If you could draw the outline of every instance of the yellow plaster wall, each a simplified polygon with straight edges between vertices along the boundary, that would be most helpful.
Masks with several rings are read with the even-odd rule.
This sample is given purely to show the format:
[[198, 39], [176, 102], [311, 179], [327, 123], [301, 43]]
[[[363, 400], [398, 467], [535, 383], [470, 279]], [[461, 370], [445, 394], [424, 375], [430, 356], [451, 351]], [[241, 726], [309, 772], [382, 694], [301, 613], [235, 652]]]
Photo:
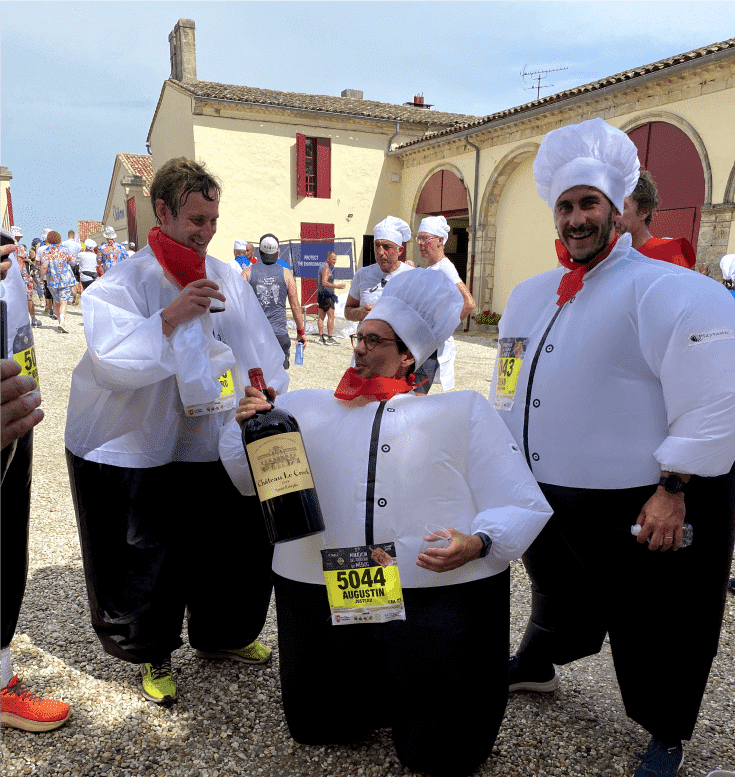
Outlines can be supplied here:
[[[301, 222], [334, 223], [335, 237], [355, 239], [356, 258], [360, 261], [363, 235], [371, 233], [374, 224], [398, 210], [400, 182], [391, 182], [391, 174], [400, 174], [400, 163], [385, 156], [391, 126], [386, 126], [375, 132], [333, 126], [326, 122], [310, 124], [290, 122], [286, 119], [276, 122], [256, 118], [235, 119], [201, 115], [195, 117], [194, 136], [197, 159], [205, 162], [223, 184], [218, 231], [210, 246], [211, 253], [222, 258], [232, 257], [234, 239], [257, 240], [263, 233], [272, 232], [281, 240], [300, 238]], [[297, 197], [296, 192], [296, 133], [331, 139], [331, 199]]]
[[182, 156], [199, 161], [199, 157], [195, 155], [191, 102], [191, 98], [169, 85], [165, 86], [160, 105], [151, 130], [150, 141], [153, 157], [153, 174], [167, 161], [175, 157]]
[[552, 212], [537, 194], [532, 169], [533, 159], [528, 159], [519, 165], [509, 178], [503, 189], [498, 206], [492, 311], [502, 313], [510, 293], [517, 284], [531, 276], [557, 267], [557, 258], [554, 248], [555, 232]]

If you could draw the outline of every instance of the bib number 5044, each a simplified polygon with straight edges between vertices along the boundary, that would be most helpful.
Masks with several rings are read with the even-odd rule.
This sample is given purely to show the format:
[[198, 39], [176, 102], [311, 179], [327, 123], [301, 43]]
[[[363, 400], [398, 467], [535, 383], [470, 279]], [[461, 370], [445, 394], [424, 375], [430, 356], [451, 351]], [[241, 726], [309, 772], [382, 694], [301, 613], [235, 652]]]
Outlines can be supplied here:
[[386, 586], [386, 580], [384, 572], [380, 566], [374, 569], [370, 568], [365, 568], [361, 573], [357, 570], [341, 571], [337, 572], [338, 587], [341, 591], [350, 588], [357, 589], [364, 585], [371, 588], [374, 586]]

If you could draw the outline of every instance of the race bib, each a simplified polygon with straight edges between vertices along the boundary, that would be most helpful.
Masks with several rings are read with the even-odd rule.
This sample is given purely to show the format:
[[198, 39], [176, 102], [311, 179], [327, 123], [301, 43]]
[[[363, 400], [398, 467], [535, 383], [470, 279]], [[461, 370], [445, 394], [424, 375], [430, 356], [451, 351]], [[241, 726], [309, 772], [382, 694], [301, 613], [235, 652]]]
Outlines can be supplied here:
[[30, 375], [38, 384], [38, 372], [34, 345], [24, 350], [13, 354], [13, 358], [21, 367], [21, 375]]
[[394, 542], [371, 545], [322, 550], [323, 568], [333, 625], [348, 625], [366, 623], [383, 623], [395, 620], [406, 620], [405, 611]]
[[235, 389], [231, 371], [229, 369], [225, 374], [219, 377], [221, 388], [220, 396], [212, 402], [203, 404], [186, 406], [185, 411], [186, 415], [191, 417], [217, 413], [233, 409], [236, 407], [236, 400]]
[[494, 405], [496, 409], [508, 411], [512, 409], [515, 399], [518, 378], [526, 351], [528, 338], [521, 338], [514, 337], [500, 339], [498, 346], [496, 391]]

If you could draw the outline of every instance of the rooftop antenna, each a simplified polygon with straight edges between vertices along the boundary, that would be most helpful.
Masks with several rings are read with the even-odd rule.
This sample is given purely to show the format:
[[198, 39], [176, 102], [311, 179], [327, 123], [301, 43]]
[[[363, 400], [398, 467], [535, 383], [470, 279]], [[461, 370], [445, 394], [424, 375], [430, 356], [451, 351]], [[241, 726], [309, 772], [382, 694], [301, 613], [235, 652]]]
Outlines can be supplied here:
[[530, 90], [534, 89], [537, 91], [537, 95], [536, 99], [538, 100], [540, 96], [540, 89], [553, 87], [553, 84], [542, 84], [541, 82], [549, 72], [555, 72], [568, 69], [568, 67], [558, 68], [539, 71], [527, 72], [526, 69], [526, 64], [520, 74], [524, 81], [525, 82], [527, 78], [537, 81], [537, 84], [530, 87], [525, 87], [524, 90]]

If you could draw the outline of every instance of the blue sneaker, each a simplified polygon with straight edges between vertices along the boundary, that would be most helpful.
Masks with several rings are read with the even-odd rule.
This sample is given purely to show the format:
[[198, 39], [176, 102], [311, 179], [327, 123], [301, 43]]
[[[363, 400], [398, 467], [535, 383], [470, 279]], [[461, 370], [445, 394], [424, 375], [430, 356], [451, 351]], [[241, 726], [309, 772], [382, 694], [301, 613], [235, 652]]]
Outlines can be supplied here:
[[633, 777], [675, 777], [683, 761], [683, 749], [681, 744], [669, 747], [664, 746], [659, 740], [652, 738]]

